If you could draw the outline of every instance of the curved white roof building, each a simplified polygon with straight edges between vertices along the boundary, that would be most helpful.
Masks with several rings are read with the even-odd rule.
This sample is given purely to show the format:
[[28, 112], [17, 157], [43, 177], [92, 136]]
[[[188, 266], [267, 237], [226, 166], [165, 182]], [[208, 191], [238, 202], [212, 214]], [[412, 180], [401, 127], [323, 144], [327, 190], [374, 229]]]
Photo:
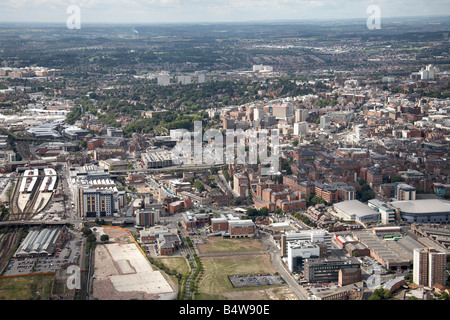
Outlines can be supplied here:
[[450, 201], [443, 200], [439, 199], [424, 199], [422, 200], [396, 201], [389, 203], [394, 207], [400, 211], [400, 215], [402, 219], [407, 221], [411, 223], [417, 222], [430, 223], [450, 222]]

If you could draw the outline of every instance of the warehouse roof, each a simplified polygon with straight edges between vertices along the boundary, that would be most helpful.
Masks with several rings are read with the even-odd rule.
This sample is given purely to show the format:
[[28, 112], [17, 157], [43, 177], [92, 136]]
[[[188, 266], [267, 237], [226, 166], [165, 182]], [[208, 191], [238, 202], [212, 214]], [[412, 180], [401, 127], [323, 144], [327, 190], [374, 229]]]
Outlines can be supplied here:
[[30, 254], [45, 254], [49, 255], [52, 253], [53, 245], [57, 240], [60, 233], [60, 229], [50, 229], [46, 228], [42, 230], [37, 229], [32, 231], [27, 235], [17, 251], [15, 255], [18, 256]]
[[349, 216], [355, 216], [353, 215], [360, 217], [369, 216], [378, 214], [379, 213], [368, 206], [357, 200], [348, 200], [350, 201], [346, 201], [335, 203], [334, 206], [335, 208], [341, 211]]

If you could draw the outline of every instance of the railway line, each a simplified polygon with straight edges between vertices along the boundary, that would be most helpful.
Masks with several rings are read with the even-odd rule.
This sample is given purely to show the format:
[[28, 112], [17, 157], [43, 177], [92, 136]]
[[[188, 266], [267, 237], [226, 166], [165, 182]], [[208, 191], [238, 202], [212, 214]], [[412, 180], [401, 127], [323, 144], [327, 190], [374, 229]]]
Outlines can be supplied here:
[[38, 177], [36, 182], [34, 186], [31, 194], [32, 194], [31, 200], [28, 201], [23, 211], [26, 216], [29, 216], [30, 219], [34, 213], [35, 214], [34, 210], [33, 210], [37, 199], [39, 198], [39, 189], [42, 182], [42, 177], [41, 173], [39, 177]]
[[[45, 181], [45, 175], [39, 170], [37, 175], [23, 175], [15, 177], [11, 177], [10, 179], [17, 179], [10, 197], [10, 220], [26, 220], [30, 219], [39, 212], [36, 209], [36, 204], [41, 205], [36, 201], [42, 201], [41, 194], [41, 186]], [[21, 189], [21, 184], [23, 183], [23, 179], [27, 179], [30, 178], [36, 178], [33, 184], [32, 188], [27, 188], [28, 199], [24, 198], [24, 194]], [[44, 208], [47, 204], [41, 207]], [[57, 174], [56, 177], [60, 177]]]
[[20, 229], [15, 228], [15, 229], [1, 235], [0, 242], [0, 271], [2, 271], [6, 266], [9, 262], [11, 255], [12, 255], [15, 248], [15, 245], [19, 239]]

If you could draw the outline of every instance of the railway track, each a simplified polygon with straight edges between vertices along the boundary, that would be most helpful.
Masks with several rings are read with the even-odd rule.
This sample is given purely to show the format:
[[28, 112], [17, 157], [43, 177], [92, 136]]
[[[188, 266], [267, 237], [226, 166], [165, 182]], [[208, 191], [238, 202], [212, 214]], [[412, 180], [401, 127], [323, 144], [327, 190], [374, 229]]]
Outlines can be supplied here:
[[7, 233], [3, 234], [1, 239], [0, 240], [0, 271], [2, 271], [6, 266], [9, 262], [11, 256], [15, 247], [15, 245], [18, 240], [20, 229], [14, 229], [14, 230]]
[[36, 213], [32, 211], [39, 195], [39, 189], [42, 182], [42, 174], [40, 173], [38, 178], [31, 192], [31, 196], [24, 208], [21, 210], [18, 202], [19, 200], [20, 188], [21, 180], [25, 178], [21, 177], [18, 179], [16, 184], [15, 184], [13, 192], [10, 198], [10, 213], [11, 215], [10, 220], [27, 220], [31, 218]]
[[10, 220], [20, 220], [20, 215], [22, 212], [19, 207], [18, 204], [19, 187], [21, 182], [21, 178], [19, 178], [14, 186], [12, 193], [10, 197]]
[[40, 193], [39, 190], [40, 186], [42, 182], [42, 173], [40, 173], [38, 178], [33, 188], [31, 200], [28, 201], [24, 209], [24, 214], [26, 215], [26, 219], [31, 218], [34, 214], [33, 209], [37, 199], [38, 199]]

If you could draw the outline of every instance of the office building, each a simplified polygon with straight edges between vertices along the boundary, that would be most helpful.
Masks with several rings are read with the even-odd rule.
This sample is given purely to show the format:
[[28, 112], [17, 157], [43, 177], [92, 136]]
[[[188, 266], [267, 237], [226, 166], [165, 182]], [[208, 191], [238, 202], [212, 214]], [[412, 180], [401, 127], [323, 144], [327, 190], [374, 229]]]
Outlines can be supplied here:
[[114, 205], [114, 194], [113, 190], [108, 189], [86, 188], [79, 188], [77, 200], [78, 200], [78, 217], [109, 217], [113, 216], [113, 212], [117, 211]]
[[273, 72], [273, 66], [265, 65], [253, 65], [252, 70], [253, 72], [262, 73], [269, 72]]
[[176, 250], [180, 249], [181, 241], [175, 229], [169, 229], [166, 227], [157, 226], [146, 229], [139, 231], [140, 240], [144, 245], [149, 244], [156, 244], [156, 248], [160, 256], [169, 256], [173, 255]]
[[280, 120], [284, 120], [288, 117], [293, 116], [293, 109], [292, 105], [288, 104], [286, 105], [273, 105], [272, 108], [272, 114], [276, 119]]
[[146, 209], [140, 209], [136, 211], [136, 226], [139, 227], [143, 227], [154, 226], [156, 222], [157, 223], [158, 223], [160, 218], [161, 210], [157, 209], [150, 210]]
[[309, 110], [307, 109], [296, 109], [294, 113], [294, 121], [297, 122], [306, 122], [309, 116]]
[[69, 183], [75, 199], [75, 208], [79, 217], [99, 217], [112, 216], [117, 213], [125, 206], [126, 198], [126, 191], [119, 191], [115, 182], [111, 179], [108, 170], [94, 165], [70, 168], [69, 171], [70, 178]]
[[147, 150], [147, 152], [141, 154], [141, 161], [144, 166], [148, 169], [153, 168], [160, 168], [172, 166], [174, 157], [173, 153], [165, 150], [160, 149], [157, 149], [153, 150]]
[[244, 220], [233, 219], [228, 221], [228, 232], [230, 236], [230, 238], [253, 237], [255, 232], [255, 226], [254, 222], [250, 219]]
[[319, 125], [321, 129], [325, 129], [330, 126], [331, 122], [330, 118], [328, 116], [324, 115], [320, 117], [320, 123]]
[[206, 82], [206, 74], [204, 73], [201, 73], [197, 74], [197, 81], [198, 83], [202, 83]]
[[416, 200], [416, 188], [407, 184], [403, 183], [396, 183], [394, 193], [395, 197], [398, 201], [409, 200]]
[[377, 199], [370, 199], [372, 200], [368, 200], [368, 206], [376, 211], [380, 213], [381, 221], [382, 224], [387, 224], [394, 223], [396, 218], [395, 208], [393, 207], [388, 203], [383, 202]]
[[362, 277], [362, 273], [360, 268], [354, 267], [356, 268], [343, 268], [339, 269], [338, 274], [338, 285], [341, 287], [361, 281]]
[[322, 229], [312, 229], [310, 230], [305, 230], [293, 231], [286, 233], [285, 237], [282, 237], [282, 241], [281, 245], [282, 251], [281, 253], [283, 257], [287, 256], [288, 243], [293, 242], [300, 241], [303, 242], [309, 242], [315, 244], [319, 244], [321, 243], [327, 245], [327, 252], [329, 252], [331, 248], [332, 242], [332, 238], [331, 234], [327, 231]]
[[317, 245], [310, 242], [297, 240], [298, 241], [292, 241], [287, 244], [287, 249], [288, 267], [291, 272], [297, 269], [302, 269], [304, 259], [313, 258], [320, 258], [320, 247]]
[[159, 85], [166, 86], [170, 84], [170, 76], [167, 74], [162, 74], [157, 76], [157, 84]]
[[253, 111], [253, 119], [256, 120], [263, 120], [264, 118], [264, 110], [262, 109], [255, 108]]
[[178, 76], [177, 77], [177, 83], [184, 85], [186, 84], [190, 84], [192, 81], [192, 77], [187, 75], [180, 75]]
[[437, 70], [432, 64], [428, 65], [424, 68], [423, 68], [419, 71], [420, 79], [423, 80], [433, 80], [435, 77], [436, 72], [437, 74]]
[[301, 135], [306, 135], [308, 131], [308, 124], [305, 122], [300, 122], [298, 123], [294, 123], [294, 135], [298, 136]]
[[355, 272], [354, 268], [359, 269], [360, 267], [360, 262], [355, 258], [352, 257], [348, 258], [321, 259], [306, 259], [304, 263], [304, 274], [306, 282], [338, 282], [339, 278], [339, 271], [342, 269], [353, 269], [350, 271]]

